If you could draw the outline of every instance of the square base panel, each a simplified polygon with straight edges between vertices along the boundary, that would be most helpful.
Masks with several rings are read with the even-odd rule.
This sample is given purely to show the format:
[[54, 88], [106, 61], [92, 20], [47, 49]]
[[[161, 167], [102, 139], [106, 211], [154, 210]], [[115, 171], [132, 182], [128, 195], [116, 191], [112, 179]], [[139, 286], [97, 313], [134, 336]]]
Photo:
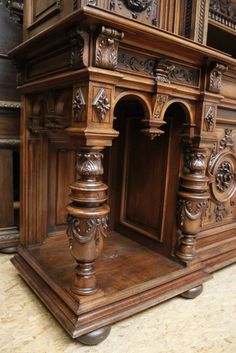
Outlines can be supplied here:
[[106, 239], [103, 254], [96, 264], [96, 273], [99, 290], [95, 294], [88, 296], [76, 296], [70, 290], [74, 275], [75, 261], [70, 254], [67, 238], [65, 234], [50, 237], [41, 245], [27, 248], [19, 247], [18, 253], [12, 260], [22, 277], [65, 329], [71, 337], [75, 338], [113, 323], [146, 309], [199, 285], [211, 277], [211, 276], [202, 269], [202, 265], [197, 264], [187, 267], [171, 259], [165, 257], [115, 232], [111, 232], [110, 236]]

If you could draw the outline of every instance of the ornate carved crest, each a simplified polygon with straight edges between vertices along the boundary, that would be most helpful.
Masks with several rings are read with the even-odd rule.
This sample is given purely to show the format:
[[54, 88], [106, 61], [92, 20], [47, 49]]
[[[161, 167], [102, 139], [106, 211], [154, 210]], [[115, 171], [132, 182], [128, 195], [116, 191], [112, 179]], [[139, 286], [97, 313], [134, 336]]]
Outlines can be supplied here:
[[99, 35], [96, 42], [95, 64], [96, 66], [105, 68], [110, 69], [114, 69], [117, 67], [118, 59], [118, 49], [119, 43], [123, 38], [124, 34], [114, 29], [108, 28], [103, 26]]
[[105, 89], [102, 88], [98, 94], [95, 98], [92, 105], [95, 107], [100, 121], [104, 120], [106, 113], [110, 110], [111, 106], [109, 102], [108, 98], [105, 93]]
[[228, 70], [227, 66], [217, 63], [216, 63], [210, 72], [209, 78], [209, 82], [208, 87], [209, 91], [215, 93], [220, 93], [220, 91], [222, 84], [222, 76], [224, 72]]

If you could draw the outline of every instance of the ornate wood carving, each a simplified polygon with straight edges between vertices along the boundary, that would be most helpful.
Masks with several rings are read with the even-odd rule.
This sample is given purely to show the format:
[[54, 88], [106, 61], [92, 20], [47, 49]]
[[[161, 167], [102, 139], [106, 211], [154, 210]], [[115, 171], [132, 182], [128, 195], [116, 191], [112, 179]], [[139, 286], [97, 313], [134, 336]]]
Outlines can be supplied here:
[[177, 224], [182, 233], [177, 249], [176, 254], [182, 261], [189, 261], [194, 259], [196, 255], [195, 246], [196, 248], [196, 235], [201, 229], [208, 205], [209, 196], [208, 191], [208, 178], [206, 175], [206, 150], [190, 146], [186, 150], [186, 158], [184, 170], [181, 179], [177, 215]]
[[228, 215], [228, 211], [227, 211], [225, 206], [223, 206], [225, 205], [219, 202], [217, 202], [217, 203], [214, 210], [215, 216], [215, 220], [217, 223], [222, 222], [224, 217], [227, 215]]
[[152, 118], [149, 120], [142, 120], [142, 121], [147, 127], [141, 130], [142, 132], [152, 140], [157, 137], [164, 133], [163, 131], [158, 128], [166, 123], [165, 122], [162, 118], [161, 114], [164, 106], [165, 104], [168, 100], [168, 96], [163, 94], [156, 94], [155, 101]]
[[226, 26], [231, 28], [236, 29], [236, 8], [232, 1], [230, 0], [211, 0], [210, 2], [209, 17], [214, 20]]
[[60, 96], [56, 101], [50, 92], [49, 93], [37, 97], [32, 107], [32, 113], [28, 120], [28, 128], [31, 133], [36, 134], [45, 133], [49, 131], [55, 132], [59, 130], [63, 130], [69, 125], [68, 118], [65, 116], [64, 111], [65, 101], [68, 99], [65, 97], [60, 100]]
[[82, 111], [85, 106], [86, 105], [85, 100], [81, 87], [77, 90], [72, 106], [73, 106], [73, 108], [75, 117], [74, 120], [78, 121], [80, 119], [80, 115]]
[[175, 68], [175, 66], [170, 64], [165, 58], [162, 58], [158, 60], [154, 69], [154, 73], [155, 79], [156, 82], [167, 83], [169, 84], [170, 82], [170, 74]]
[[227, 66], [217, 63], [216, 62], [210, 72], [209, 77], [208, 90], [211, 92], [216, 93], [220, 93], [221, 88], [222, 84], [222, 76], [224, 72], [228, 70]]
[[226, 128], [224, 137], [220, 140], [218, 150], [213, 150], [212, 154], [209, 161], [208, 168], [208, 173], [210, 180], [210, 188], [212, 195], [213, 199], [219, 203], [225, 202], [231, 199], [236, 190], [236, 157], [232, 149], [233, 143], [232, 130]]
[[88, 35], [89, 34], [84, 31], [82, 31], [79, 27], [75, 27], [68, 32], [68, 36], [70, 43], [71, 47], [70, 52], [70, 62], [72, 69], [76, 69], [84, 67], [88, 65]]
[[116, 69], [118, 61], [118, 50], [119, 42], [123, 39], [124, 35], [123, 32], [120, 32], [114, 29], [108, 28], [104, 26], [103, 25], [100, 33], [96, 41], [95, 64], [96, 66], [105, 68], [110, 69]]
[[215, 120], [215, 111], [214, 107], [210, 106], [207, 106], [206, 114], [205, 114], [204, 118], [206, 126], [206, 130], [208, 131], [212, 131], [214, 126]]
[[76, 294], [83, 295], [93, 294], [97, 289], [94, 265], [95, 260], [99, 257], [102, 251], [104, 239], [108, 233], [107, 216], [109, 212], [109, 208], [106, 203], [107, 197], [107, 186], [101, 182], [101, 177], [103, 172], [101, 148], [83, 148], [77, 156], [77, 163], [76, 168], [79, 178], [70, 187], [71, 191], [70, 198], [72, 202], [67, 206], [68, 216], [68, 228], [67, 232], [69, 239], [72, 256], [76, 259], [78, 266], [76, 267], [74, 284], [71, 290]]
[[118, 55], [118, 67], [122, 69], [126, 69], [130, 71], [138, 72], [148, 74], [152, 76], [154, 75], [154, 69], [156, 61], [156, 60], [149, 58], [142, 57], [140, 56], [132, 55], [128, 53], [121, 51]]
[[175, 65], [175, 67], [170, 71], [169, 75], [169, 79], [172, 81], [179, 82], [185, 84], [194, 86], [198, 86], [199, 84], [199, 76], [200, 78], [199, 72], [198, 70], [189, 68], [177, 65]]
[[100, 122], [104, 120], [107, 112], [110, 110], [111, 106], [107, 97], [104, 89], [102, 88], [99, 92], [97, 96], [95, 98], [92, 104], [96, 110]]

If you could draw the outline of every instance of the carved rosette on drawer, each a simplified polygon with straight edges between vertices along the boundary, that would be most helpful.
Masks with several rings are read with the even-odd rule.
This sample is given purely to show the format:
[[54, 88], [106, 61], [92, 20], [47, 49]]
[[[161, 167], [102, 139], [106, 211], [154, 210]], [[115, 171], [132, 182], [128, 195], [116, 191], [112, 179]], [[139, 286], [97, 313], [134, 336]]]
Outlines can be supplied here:
[[99, 149], [94, 147], [86, 148], [84, 147], [77, 156], [77, 161], [76, 170], [80, 178], [70, 185], [71, 192], [70, 197], [72, 202], [67, 206], [68, 216], [68, 227], [67, 232], [69, 239], [71, 253], [77, 262], [77, 266], [75, 270], [75, 276], [74, 283], [71, 289], [73, 293], [81, 295], [87, 295], [92, 294], [97, 291], [94, 263], [101, 253], [103, 248], [103, 242], [108, 232], [108, 218], [109, 208], [106, 203], [107, 199], [107, 186], [100, 180], [103, 172], [102, 160], [103, 156]]
[[213, 199], [219, 203], [223, 203], [228, 201], [232, 197], [236, 190], [236, 157], [232, 149], [233, 145], [232, 130], [226, 129], [225, 131], [225, 135], [220, 142], [220, 144], [217, 154], [214, 150], [211, 156], [208, 167], [208, 172], [210, 185], [210, 189]]
[[206, 150], [193, 147], [186, 148], [186, 158], [183, 176], [181, 177], [180, 190], [178, 194], [179, 197], [177, 213], [177, 224], [179, 229], [182, 233], [177, 248], [176, 254], [182, 261], [187, 262], [194, 259], [196, 256], [196, 235], [201, 230], [208, 206], [209, 195], [208, 190], [208, 178], [206, 175]]

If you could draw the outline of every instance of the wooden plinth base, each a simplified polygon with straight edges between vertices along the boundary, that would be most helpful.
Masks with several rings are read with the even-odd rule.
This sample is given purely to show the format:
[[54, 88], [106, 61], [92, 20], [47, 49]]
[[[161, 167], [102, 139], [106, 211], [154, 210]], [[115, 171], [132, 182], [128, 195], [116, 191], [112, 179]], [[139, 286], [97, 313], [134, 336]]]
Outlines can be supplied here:
[[17, 246], [19, 243], [19, 232], [17, 228], [18, 227], [8, 227], [4, 228], [0, 228], [0, 252], [3, 253], [9, 254], [17, 252], [16, 251]]
[[76, 296], [70, 289], [73, 279], [75, 263], [69, 252], [67, 239], [64, 235], [48, 238], [43, 245], [26, 249], [20, 247], [16, 256], [11, 260], [24, 279], [73, 339], [92, 333], [86, 337], [96, 336], [98, 341], [104, 337], [107, 331], [100, 334], [92, 332], [144, 310], [199, 285], [212, 277], [204, 271], [199, 264], [188, 267], [156, 253], [133, 241], [117, 233], [113, 232], [107, 239], [103, 255], [96, 264], [97, 281], [100, 289], [97, 293], [90, 296]]

